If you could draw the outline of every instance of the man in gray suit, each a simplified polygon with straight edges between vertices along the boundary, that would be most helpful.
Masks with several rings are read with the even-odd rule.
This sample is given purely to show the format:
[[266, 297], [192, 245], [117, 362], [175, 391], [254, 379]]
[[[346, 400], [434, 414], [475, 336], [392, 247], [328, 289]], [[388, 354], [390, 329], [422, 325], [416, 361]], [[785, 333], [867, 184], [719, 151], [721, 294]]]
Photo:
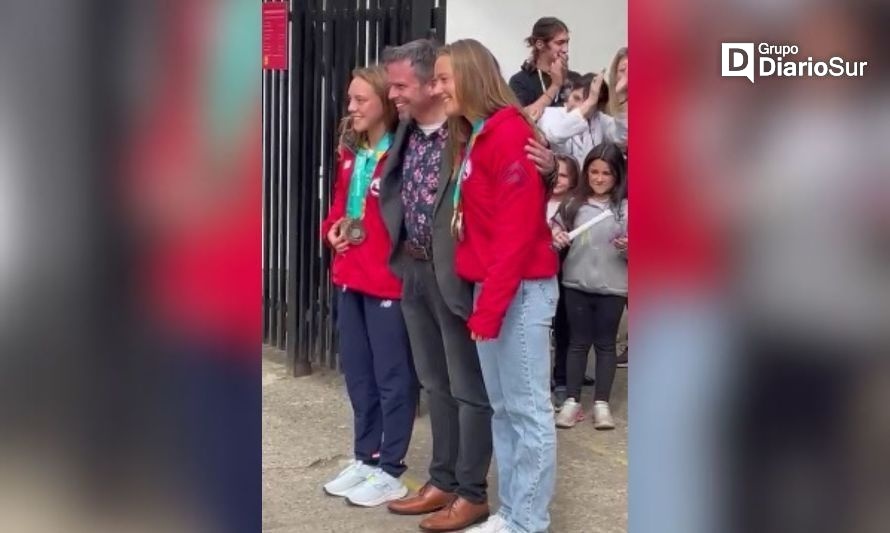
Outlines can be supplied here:
[[[383, 58], [390, 84], [389, 96], [399, 110], [401, 121], [381, 177], [380, 200], [383, 217], [393, 242], [391, 268], [403, 281], [402, 307], [418, 376], [428, 398], [433, 444], [429, 480], [417, 494], [390, 504], [388, 509], [397, 514], [418, 515], [432, 513], [419, 526], [426, 531], [456, 531], [485, 520], [489, 513], [486, 479], [492, 452], [491, 413], [475, 346], [465, 323], [473, 308], [472, 285], [456, 276], [454, 262], [455, 243], [450, 230], [452, 211], [452, 163], [449, 159], [450, 143], [445, 114], [440, 102], [431, 95], [436, 48], [430, 40], [419, 40], [385, 50]], [[530, 141], [528, 151], [542, 173], [551, 174], [555, 169], [553, 153], [535, 141]]]

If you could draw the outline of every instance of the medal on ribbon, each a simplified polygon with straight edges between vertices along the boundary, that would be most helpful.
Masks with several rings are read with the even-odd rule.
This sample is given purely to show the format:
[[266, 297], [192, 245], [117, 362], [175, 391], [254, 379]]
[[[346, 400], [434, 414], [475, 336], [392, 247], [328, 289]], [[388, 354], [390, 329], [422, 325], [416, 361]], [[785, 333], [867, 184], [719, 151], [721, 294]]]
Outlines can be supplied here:
[[363, 221], [359, 219], [343, 218], [340, 223], [340, 234], [344, 236], [351, 245], [360, 245], [366, 238], [366, 232]]
[[373, 150], [366, 148], [360, 149], [356, 156], [350, 180], [346, 211], [346, 217], [339, 224], [340, 232], [352, 246], [363, 243], [368, 235], [363, 220], [367, 195], [372, 181], [373, 175], [378, 163], [382, 157], [391, 146], [393, 137], [391, 133], [386, 133]]
[[454, 238], [461, 242], [464, 238], [464, 227], [463, 212], [461, 200], [461, 192], [462, 182], [467, 179], [470, 169], [470, 157], [471, 151], [478, 135], [484, 126], [485, 120], [480, 119], [473, 123], [472, 130], [465, 151], [463, 158], [457, 172], [454, 186], [453, 203], [453, 211], [451, 223], [451, 231]]

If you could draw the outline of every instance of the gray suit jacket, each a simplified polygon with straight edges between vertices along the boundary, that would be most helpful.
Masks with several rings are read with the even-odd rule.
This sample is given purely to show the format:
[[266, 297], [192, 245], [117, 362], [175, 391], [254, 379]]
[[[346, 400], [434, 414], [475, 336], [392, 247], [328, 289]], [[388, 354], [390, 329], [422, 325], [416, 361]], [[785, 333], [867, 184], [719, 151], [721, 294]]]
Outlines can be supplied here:
[[[455, 271], [455, 243], [450, 230], [453, 207], [452, 202], [443, 199], [450, 198], [454, 187], [451, 180], [452, 164], [448, 157], [443, 157], [440, 172], [439, 182], [434, 205], [432, 235], [432, 260], [440, 292], [451, 311], [467, 320], [472, 310], [472, 284], [459, 278]], [[413, 121], [402, 121], [396, 131], [390, 153], [385, 163], [380, 184], [380, 204], [383, 218], [393, 244], [393, 250], [390, 259], [390, 268], [398, 277], [403, 277], [407, 264], [415, 260], [406, 254], [402, 245], [405, 238], [403, 205], [401, 194], [402, 164], [408, 143], [410, 129], [413, 125]], [[446, 144], [446, 153], [450, 150]]]

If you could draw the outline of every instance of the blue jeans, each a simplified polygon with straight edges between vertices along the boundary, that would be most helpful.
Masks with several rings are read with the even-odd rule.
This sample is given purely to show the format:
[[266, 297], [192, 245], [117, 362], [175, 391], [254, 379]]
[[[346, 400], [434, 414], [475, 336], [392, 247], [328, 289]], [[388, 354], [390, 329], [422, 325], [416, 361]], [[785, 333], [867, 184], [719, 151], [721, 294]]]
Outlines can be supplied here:
[[[512, 533], [538, 533], [546, 531], [550, 523], [549, 506], [554, 493], [556, 469], [556, 434], [550, 397], [550, 329], [558, 298], [558, 286], [555, 278], [538, 280], [524, 280], [520, 285], [508, 309], [498, 339], [477, 343], [481, 369], [493, 411], [492, 422], [493, 443], [498, 475], [498, 492], [501, 505], [499, 513], [507, 522]], [[482, 285], [477, 285], [475, 291], [477, 296]]]

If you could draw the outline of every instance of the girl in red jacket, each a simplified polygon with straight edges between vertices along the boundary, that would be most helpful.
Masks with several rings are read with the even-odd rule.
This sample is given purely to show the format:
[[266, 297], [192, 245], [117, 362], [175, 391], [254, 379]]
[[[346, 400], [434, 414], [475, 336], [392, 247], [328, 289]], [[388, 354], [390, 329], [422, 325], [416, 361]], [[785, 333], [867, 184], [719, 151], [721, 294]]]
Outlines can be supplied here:
[[391, 242], [381, 216], [378, 200], [380, 175], [390, 146], [397, 115], [394, 105], [386, 98], [387, 86], [383, 67], [355, 69], [348, 91], [348, 114], [342, 128], [333, 201], [330, 211], [322, 226], [327, 242], [335, 253], [332, 269], [333, 282], [339, 289], [338, 323], [340, 360], [354, 414], [354, 461], [323, 488], [329, 495], [346, 497], [353, 505], [372, 507], [403, 497], [409, 491], [399, 479], [406, 469], [404, 462], [413, 428], [417, 391], [408, 338], [400, 307], [401, 283], [388, 268]]
[[442, 48], [435, 69], [436, 91], [443, 100], [451, 130], [460, 145], [454, 156], [456, 185], [453, 199], [456, 212], [451, 226], [457, 240], [456, 269], [459, 276], [475, 283], [475, 305], [467, 325], [477, 345], [482, 372], [493, 411], [492, 426], [494, 449], [497, 461], [501, 509], [489, 521], [473, 531], [520, 531], [534, 533], [547, 531], [550, 521], [548, 508], [554, 492], [556, 464], [556, 438], [550, 394], [550, 327], [557, 303], [557, 255], [551, 247], [551, 238], [546, 219], [547, 187], [523, 150], [529, 138], [537, 135], [532, 122], [522, 111], [513, 93], [502, 78], [495, 57], [476, 40], [460, 40]]

